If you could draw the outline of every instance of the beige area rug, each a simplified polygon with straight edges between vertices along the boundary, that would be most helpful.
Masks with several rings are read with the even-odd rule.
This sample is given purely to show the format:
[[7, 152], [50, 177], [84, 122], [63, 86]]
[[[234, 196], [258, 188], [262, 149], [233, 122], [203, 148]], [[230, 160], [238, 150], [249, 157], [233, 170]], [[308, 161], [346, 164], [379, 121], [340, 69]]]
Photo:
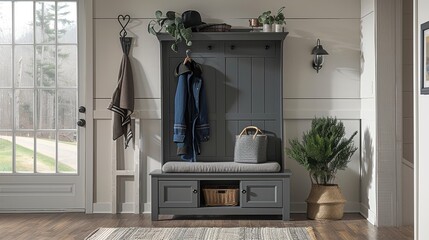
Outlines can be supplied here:
[[86, 239], [89, 240], [117, 240], [122, 239], [157, 240], [316, 240], [312, 227], [299, 227], [277, 228], [247, 228], [243, 227], [237, 228], [200, 228], [100, 228], [89, 235]]

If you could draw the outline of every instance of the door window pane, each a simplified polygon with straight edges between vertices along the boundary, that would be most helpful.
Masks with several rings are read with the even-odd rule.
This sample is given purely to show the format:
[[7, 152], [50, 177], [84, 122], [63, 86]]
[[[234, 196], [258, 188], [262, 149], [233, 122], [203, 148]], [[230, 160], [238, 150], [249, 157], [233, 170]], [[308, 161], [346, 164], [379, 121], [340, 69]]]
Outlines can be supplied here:
[[76, 87], [77, 85], [77, 46], [73, 45], [68, 45], [66, 46], [58, 46], [58, 55], [57, 59], [58, 63], [58, 77], [57, 81], [58, 83], [58, 87]]
[[42, 173], [56, 173], [56, 141], [55, 132], [38, 132], [36, 140], [36, 152], [37, 172]]
[[56, 53], [55, 50], [55, 46], [44, 45], [42, 46], [36, 46], [36, 73], [37, 85], [43, 87], [55, 87], [55, 78], [56, 74], [55, 57]]
[[55, 129], [56, 108], [54, 107], [56, 106], [55, 101], [55, 90], [38, 90], [37, 112], [37, 117], [38, 129]]
[[34, 110], [33, 101], [33, 90], [15, 90], [15, 120], [16, 128], [19, 129], [33, 129], [33, 108]]
[[58, 28], [58, 43], [64, 43], [77, 44], [77, 6], [75, 2], [57, 2], [57, 12], [58, 18], [57, 22]]
[[55, 43], [56, 34], [55, 25], [55, 2], [36, 2], [36, 9], [35, 16], [36, 28], [35, 26], [36, 34], [36, 43]]
[[76, 117], [77, 96], [77, 92], [74, 88], [70, 90], [58, 90], [58, 129], [76, 129], [76, 123], [77, 119]]
[[34, 61], [34, 49], [33, 45], [15, 45], [14, 67], [14, 71], [15, 87], [33, 87], [34, 83], [33, 73]]
[[[12, 49], [11, 45], [2, 45], [4, 46], [0, 46], [0, 87], [12, 87]], [[0, 31], [0, 36], [1, 34], [1, 29]]]
[[1, 1], [0, 4], [0, 43], [5, 44], [10, 44], [12, 41], [12, 5], [11, 1]]
[[77, 173], [77, 131], [59, 131], [58, 142], [58, 171], [64, 173]]
[[0, 132], [0, 173], [11, 173], [13, 169], [12, 168], [12, 164], [13, 154], [12, 133], [8, 132]]
[[14, 18], [15, 26], [14, 24], [15, 36], [15, 43], [22, 44], [33, 44], [34, 37], [33, 30], [33, 1], [16, 1], [14, 11]]
[[13, 123], [12, 119], [13, 113], [13, 109], [12, 90], [10, 89], [0, 89], [0, 129], [6, 129], [11, 130], [13, 127]]
[[33, 173], [34, 171], [34, 136], [33, 132], [16, 132], [15, 139], [16, 145], [15, 143], [16, 165], [16, 172], [25, 173]]

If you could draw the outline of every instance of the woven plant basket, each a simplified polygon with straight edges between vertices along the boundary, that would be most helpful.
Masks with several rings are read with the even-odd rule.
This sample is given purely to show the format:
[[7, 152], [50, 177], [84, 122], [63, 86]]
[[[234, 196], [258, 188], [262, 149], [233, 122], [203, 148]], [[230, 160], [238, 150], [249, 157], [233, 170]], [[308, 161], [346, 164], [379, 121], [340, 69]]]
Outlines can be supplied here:
[[310, 219], [322, 219], [337, 220], [343, 217], [344, 210], [344, 206], [346, 201], [340, 190], [339, 185], [321, 185], [313, 184], [309, 196], [307, 200], [307, 217]]

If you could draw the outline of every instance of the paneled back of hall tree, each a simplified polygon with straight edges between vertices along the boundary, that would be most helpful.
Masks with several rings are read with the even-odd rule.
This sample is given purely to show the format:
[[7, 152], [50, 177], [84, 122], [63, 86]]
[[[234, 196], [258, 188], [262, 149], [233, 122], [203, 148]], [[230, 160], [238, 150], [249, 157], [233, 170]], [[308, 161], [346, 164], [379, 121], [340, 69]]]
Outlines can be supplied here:
[[[235, 136], [246, 126], [253, 125], [263, 130], [268, 136], [267, 160], [277, 162], [283, 166], [283, 157], [282, 140], [283, 136], [282, 115], [282, 43], [287, 33], [257, 33], [247, 34], [230, 32], [232, 33], [193, 33], [192, 46], [187, 48], [185, 44], [181, 44], [177, 53], [173, 52], [170, 47], [172, 41], [168, 35], [162, 34], [158, 36], [161, 44], [162, 117], [162, 143], [163, 163], [180, 160], [176, 153], [176, 146], [173, 141], [174, 107], [174, 99], [178, 78], [174, 75], [176, 66], [186, 58], [186, 50], [190, 48], [192, 59], [201, 65], [203, 72], [202, 76], [207, 95], [210, 127], [210, 140], [201, 144], [201, 154], [196, 160], [201, 162], [233, 161]], [[248, 39], [250, 35], [253, 39]]]

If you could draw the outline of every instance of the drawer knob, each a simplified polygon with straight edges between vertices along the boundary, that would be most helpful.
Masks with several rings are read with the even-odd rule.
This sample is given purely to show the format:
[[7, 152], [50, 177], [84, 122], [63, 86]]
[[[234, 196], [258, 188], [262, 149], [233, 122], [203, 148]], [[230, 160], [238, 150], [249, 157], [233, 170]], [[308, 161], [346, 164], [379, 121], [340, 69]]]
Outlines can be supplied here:
[[231, 45], [230, 48], [232, 50], [236, 49], [235, 48], [235, 45]]
[[265, 48], [267, 51], [270, 47], [270, 45], [265, 45]]
[[197, 194], [198, 192], [195, 188], [193, 191], [194, 194]]
[[243, 194], [246, 194], [247, 192], [244, 188], [242, 191]]
[[207, 48], [208, 50], [212, 50], [213, 46], [212, 48], [212, 45], [208, 45]]

